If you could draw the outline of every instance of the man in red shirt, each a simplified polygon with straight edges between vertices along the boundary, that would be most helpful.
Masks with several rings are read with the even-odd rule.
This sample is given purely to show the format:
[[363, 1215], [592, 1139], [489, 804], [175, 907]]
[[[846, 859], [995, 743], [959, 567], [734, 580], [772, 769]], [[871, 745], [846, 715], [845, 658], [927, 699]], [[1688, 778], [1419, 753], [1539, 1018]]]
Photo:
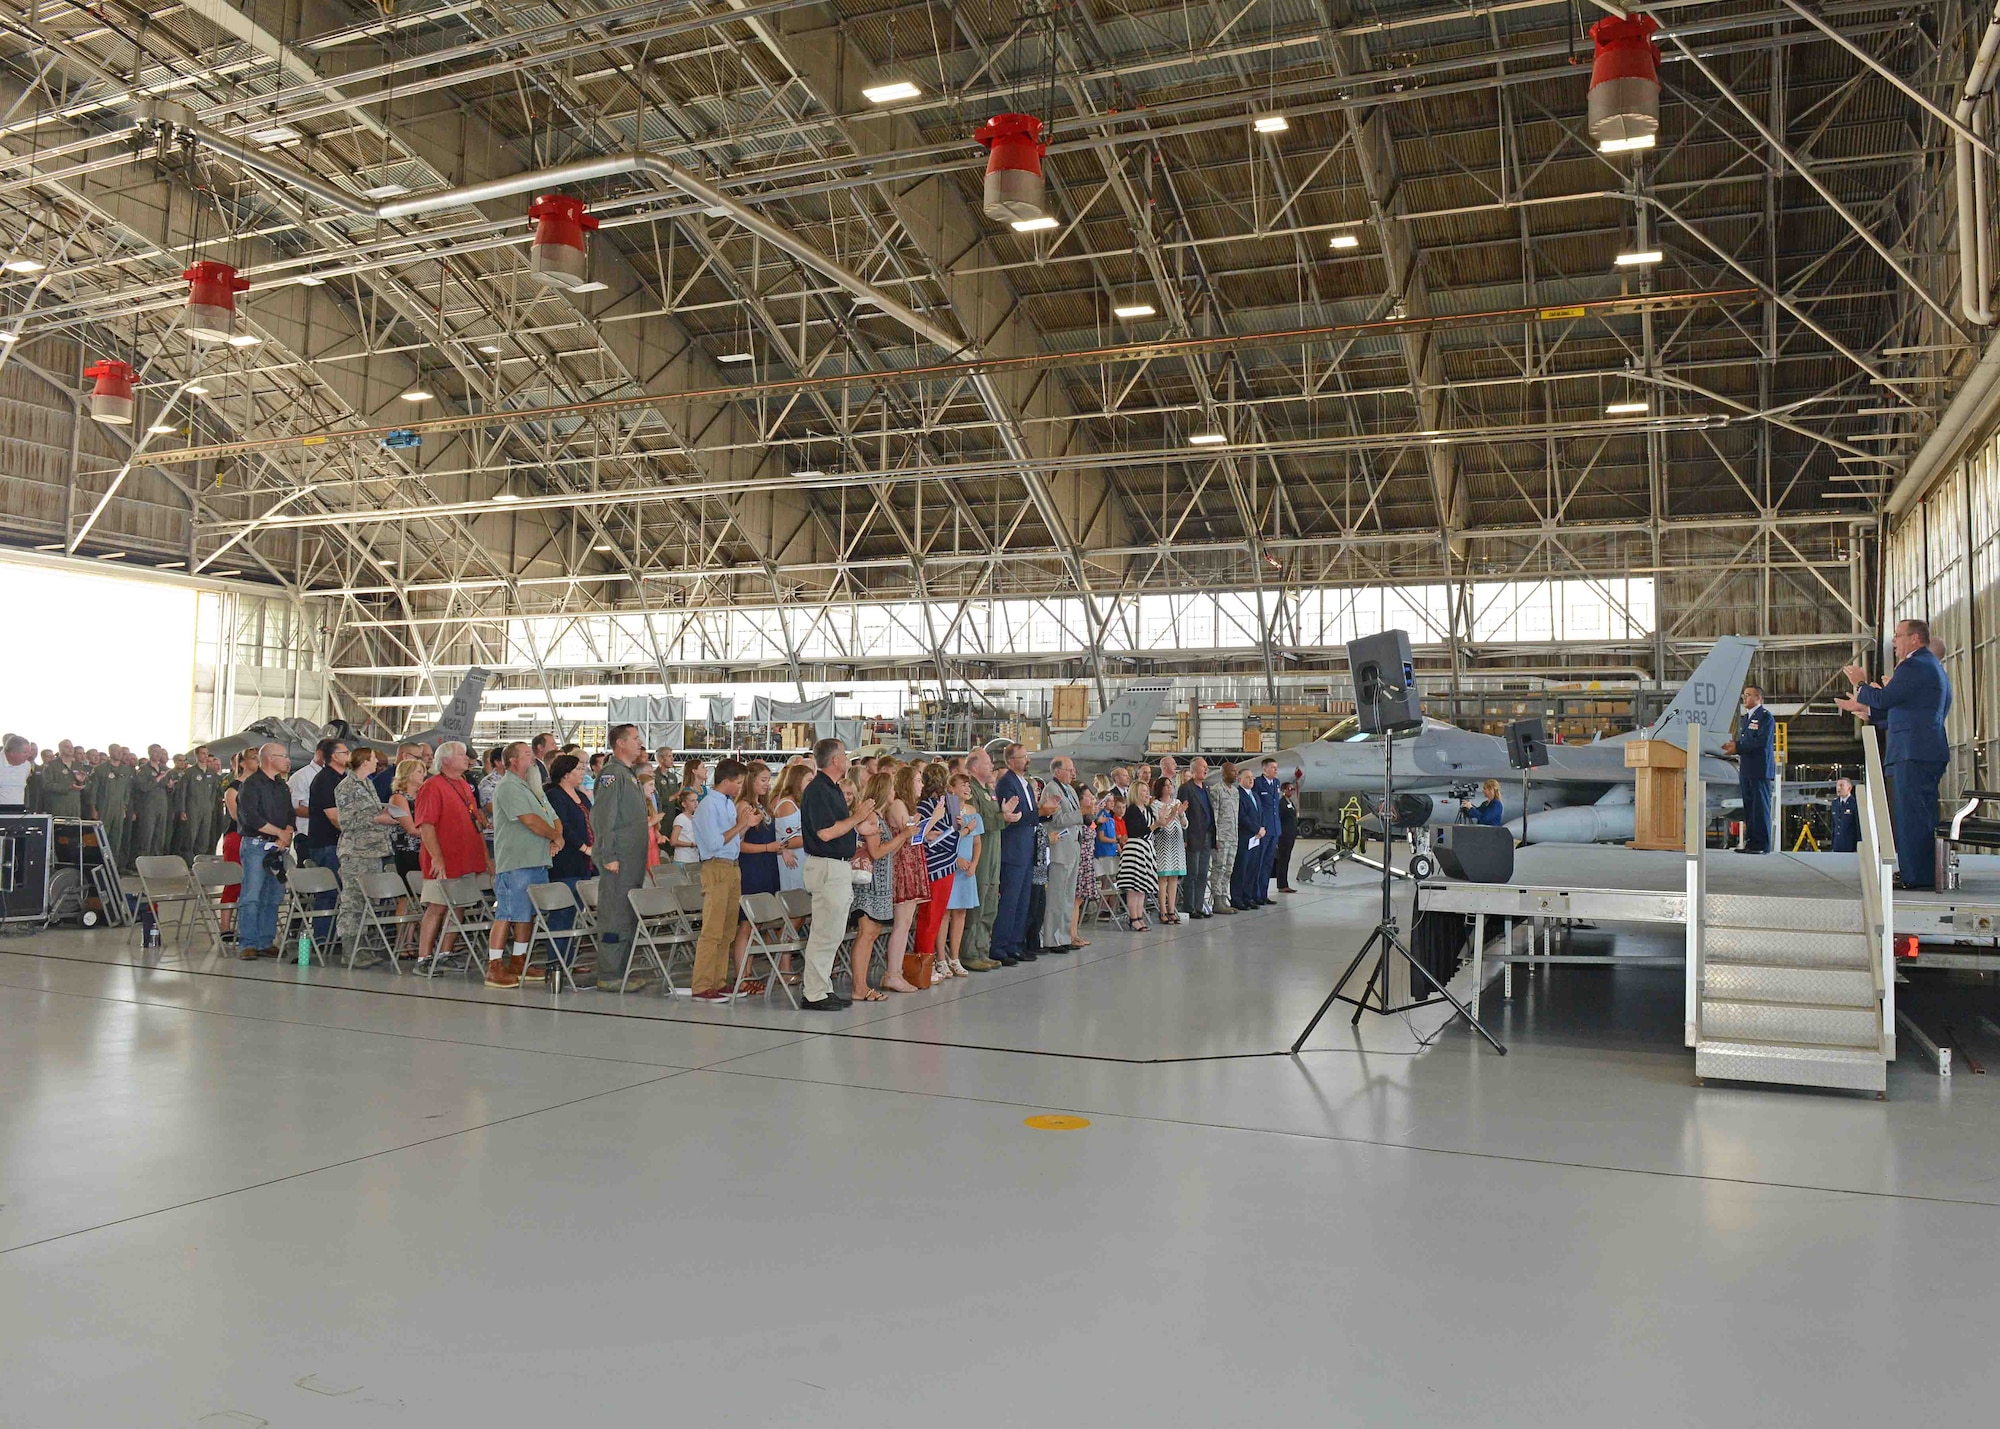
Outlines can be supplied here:
[[423, 916], [420, 927], [419, 965], [429, 959], [445, 914], [445, 882], [488, 869], [485, 843], [475, 820], [476, 794], [462, 777], [470, 763], [464, 743], [442, 743], [432, 764], [432, 775], [419, 789], [412, 815], [420, 842]]

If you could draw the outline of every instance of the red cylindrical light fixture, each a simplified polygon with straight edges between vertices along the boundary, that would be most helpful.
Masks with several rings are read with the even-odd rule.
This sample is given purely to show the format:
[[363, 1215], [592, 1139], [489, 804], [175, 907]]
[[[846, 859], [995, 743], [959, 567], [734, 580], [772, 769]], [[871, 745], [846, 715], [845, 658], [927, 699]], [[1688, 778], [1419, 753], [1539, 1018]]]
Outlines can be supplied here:
[[1588, 102], [1588, 128], [1599, 144], [1622, 148], [1642, 147], [1656, 136], [1659, 128], [1660, 64], [1661, 51], [1651, 38], [1660, 26], [1650, 15], [1639, 14], [1627, 20], [1608, 15], [1591, 26], [1590, 33], [1595, 46]]
[[537, 278], [554, 286], [574, 290], [586, 281], [587, 243], [585, 235], [599, 227], [599, 219], [587, 213], [585, 201], [568, 195], [551, 194], [537, 197], [530, 205], [527, 216], [536, 224], [531, 249], [530, 271]]
[[182, 275], [190, 286], [184, 325], [190, 336], [200, 341], [226, 344], [234, 334], [236, 313], [235, 293], [246, 291], [250, 285], [231, 265], [212, 260], [200, 260], [192, 264]]
[[1047, 148], [1041, 137], [1044, 123], [1036, 116], [1005, 112], [988, 119], [975, 130], [974, 139], [990, 150], [984, 183], [983, 207], [988, 218], [1016, 223], [1046, 216], [1042, 160]]
[[137, 374], [132, 366], [125, 362], [113, 359], [99, 359], [82, 373], [95, 384], [89, 398], [90, 414], [93, 420], [110, 425], [130, 425], [134, 419], [136, 404], [134, 388]]

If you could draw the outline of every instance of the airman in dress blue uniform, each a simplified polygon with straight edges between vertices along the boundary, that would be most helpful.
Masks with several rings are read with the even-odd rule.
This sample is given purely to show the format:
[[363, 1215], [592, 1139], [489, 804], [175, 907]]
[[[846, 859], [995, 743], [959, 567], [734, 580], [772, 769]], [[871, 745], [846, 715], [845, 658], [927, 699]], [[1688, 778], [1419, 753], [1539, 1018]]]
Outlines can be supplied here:
[[1771, 846], [1771, 796], [1776, 773], [1776, 720], [1769, 707], [1763, 704], [1761, 688], [1747, 685], [1742, 693], [1743, 712], [1735, 738], [1725, 743], [1723, 752], [1738, 758], [1739, 785], [1746, 828], [1744, 853], [1767, 854]]
[[1829, 805], [1830, 848], [1833, 853], [1854, 852], [1858, 847], [1860, 823], [1858, 813], [1858, 805], [1852, 782], [1844, 777], [1836, 781], [1835, 796]]

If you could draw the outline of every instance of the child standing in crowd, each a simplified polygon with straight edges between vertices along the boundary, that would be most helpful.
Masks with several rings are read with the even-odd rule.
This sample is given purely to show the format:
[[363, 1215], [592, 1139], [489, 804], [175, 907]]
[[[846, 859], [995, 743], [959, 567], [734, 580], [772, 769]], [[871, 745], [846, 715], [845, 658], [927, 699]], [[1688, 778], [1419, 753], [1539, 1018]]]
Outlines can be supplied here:
[[981, 905], [975, 872], [985, 834], [984, 822], [971, 801], [971, 777], [962, 771], [951, 775], [949, 789], [959, 800], [960, 816], [957, 832], [956, 871], [949, 900], [948, 965], [951, 976], [970, 976], [960, 957], [967, 915], [976, 913]]
[[684, 787], [679, 797], [679, 812], [671, 822], [670, 839], [674, 863], [696, 865], [700, 861], [693, 834], [693, 817], [699, 802], [699, 795], [695, 790]]

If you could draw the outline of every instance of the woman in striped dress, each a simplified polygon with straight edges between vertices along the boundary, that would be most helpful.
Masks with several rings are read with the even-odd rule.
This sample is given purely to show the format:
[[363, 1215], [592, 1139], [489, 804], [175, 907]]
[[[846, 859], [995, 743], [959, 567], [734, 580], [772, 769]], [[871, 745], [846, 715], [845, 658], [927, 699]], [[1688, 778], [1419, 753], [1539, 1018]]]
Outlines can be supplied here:
[[948, 794], [946, 766], [933, 762], [924, 769], [921, 799], [917, 807], [917, 824], [923, 830], [928, 896], [916, 917], [915, 952], [932, 959], [932, 975], [934, 982], [954, 976], [949, 966], [949, 948], [940, 948], [940, 939], [957, 869], [959, 834]]
[[1116, 886], [1125, 896], [1131, 932], [1147, 931], [1148, 926], [1144, 920], [1146, 898], [1156, 894], [1158, 886], [1150, 822], [1143, 805], [1137, 798], [1123, 803]]

